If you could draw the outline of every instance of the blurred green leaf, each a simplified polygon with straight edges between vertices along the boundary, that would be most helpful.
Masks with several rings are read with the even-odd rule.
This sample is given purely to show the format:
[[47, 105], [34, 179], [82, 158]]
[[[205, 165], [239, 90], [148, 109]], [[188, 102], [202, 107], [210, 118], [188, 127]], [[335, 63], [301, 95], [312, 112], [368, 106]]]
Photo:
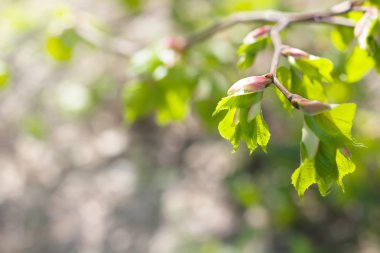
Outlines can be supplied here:
[[4, 62], [0, 61], [0, 91], [6, 88], [8, 84], [10, 77], [10, 72], [8, 67]]
[[347, 50], [349, 46], [354, 39], [354, 32], [352, 28], [346, 27], [336, 27], [332, 32], [332, 41], [335, 47], [339, 50], [343, 52]]
[[369, 56], [368, 52], [365, 50], [360, 49], [359, 47], [355, 47], [353, 51], [349, 56], [346, 62], [345, 69], [346, 75], [346, 79], [345, 81], [352, 83], [360, 81], [374, 66], [375, 64], [373, 58]]
[[60, 61], [67, 61], [71, 60], [72, 56], [72, 53], [75, 46], [80, 39], [74, 29], [68, 29], [63, 32], [63, 33], [59, 35], [49, 36], [47, 39], [46, 43], [46, 47], [48, 52], [55, 60]]
[[254, 42], [249, 44], [245, 44], [241, 45], [238, 51], [239, 58], [238, 65], [239, 68], [244, 69], [249, 67], [252, 66], [258, 53], [265, 48], [267, 44], [268, 38], [267, 36], [264, 36], [259, 38]]

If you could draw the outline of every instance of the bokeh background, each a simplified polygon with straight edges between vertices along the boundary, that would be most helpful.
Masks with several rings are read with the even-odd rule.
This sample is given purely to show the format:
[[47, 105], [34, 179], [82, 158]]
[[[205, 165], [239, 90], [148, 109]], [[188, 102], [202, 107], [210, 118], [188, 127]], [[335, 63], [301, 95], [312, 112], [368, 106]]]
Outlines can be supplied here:
[[[242, 72], [236, 68], [236, 51], [244, 35], [258, 25], [239, 25], [191, 49], [191, 59], [184, 65], [198, 75], [197, 82], [208, 88], [199, 90], [190, 100], [185, 119], [170, 123], [158, 121], [150, 114], [131, 123], [124, 118], [128, 108], [123, 102], [125, 90], [143, 75], [133, 65], [136, 60], [136, 52], [162, 44], [163, 37], [188, 35], [238, 11], [270, 8], [291, 11], [323, 10], [340, 1], [267, 0], [263, 1], [239, 0], [48, 0], [0, 0], [0, 253], [7, 253], [102, 253], [249, 253], [294, 253], [315, 252], [380, 253], [380, 100], [379, 75], [371, 72], [361, 83], [346, 85], [331, 85], [332, 102], [350, 101], [359, 104], [354, 126], [354, 136], [367, 146], [352, 153], [358, 170], [345, 178], [346, 193], [335, 187], [327, 197], [321, 198], [315, 186], [308, 190], [303, 205], [290, 183], [290, 176], [299, 163], [299, 143], [303, 117], [298, 113], [288, 114], [280, 105], [273, 88], [266, 93], [264, 100], [264, 113], [272, 133], [267, 155], [259, 150], [252, 157], [244, 146], [232, 155], [232, 146], [217, 134], [216, 120], [210, 116], [216, 103], [234, 81], [247, 75], [267, 73], [272, 52], [270, 48], [261, 54], [252, 68]], [[341, 64], [341, 54], [331, 43], [331, 26], [309, 24], [292, 26], [283, 34], [286, 43], [332, 59], [337, 65]], [[153, 92], [138, 105], [142, 107], [157, 95]]]

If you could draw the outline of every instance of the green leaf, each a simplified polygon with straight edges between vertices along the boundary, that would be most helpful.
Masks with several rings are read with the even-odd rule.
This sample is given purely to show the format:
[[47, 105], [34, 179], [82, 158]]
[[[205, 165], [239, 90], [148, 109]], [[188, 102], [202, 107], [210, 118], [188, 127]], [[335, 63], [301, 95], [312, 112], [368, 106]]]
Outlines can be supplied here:
[[346, 79], [345, 81], [352, 83], [360, 81], [374, 66], [375, 64], [374, 60], [370, 56], [366, 50], [363, 50], [358, 47], [355, 47], [353, 51], [346, 61], [345, 71], [346, 73]]
[[380, 7], [380, 0], [369, 0], [370, 3], [378, 7], [379, 9]]
[[[146, 116], [156, 107], [158, 103], [157, 98], [161, 95], [158, 89], [152, 85], [144, 83], [137, 83], [135, 84], [131, 84], [126, 87], [123, 92], [124, 112], [124, 117], [127, 123], [131, 123], [138, 119]], [[153, 97], [152, 94], [156, 94]]]
[[250, 93], [242, 95], [229, 96], [222, 99], [219, 103], [214, 113], [214, 116], [224, 110], [228, 110], [224, 117], [220, 122], [218, 126], [218, 129], [222, 137], [230, 141], [233, 146], [234, 152], [239, 146], [242, 139], [253, 154], [258, 144], [266, 153], [266, 147], [270, 138], [270, 132], [261, 112], [261, 105], [262, 92], [259, 93]]
[[294, 65], [312, 80], [317, 80], [320, 82], [325, 82], [329, 83], [333, 82], [333, 78], [331, 77], [331, 73], [334, 67], [333, 63], [328, 59], [314, 56], [311, 56], [310, 59], [304, 58], [296, 58], [295, 61]]
[[352, 28], [346, 27], [336, 27], [332, 32], [332, 41], [335, 47], [342, 52], [345, 52], [348, 48], [350, 44], [354, 39], [354, 33]]
[[338, 179], [338, 169], [336, 161], [336, 153], [337, 149], [335, 145], [328, 142], [320, 141], [318, 149], [315, 159], [315, 163], [314, 161], [316, 171], [318, 188], [322, 196], [326, 196], [333, 182]]
[[0, 63], [0, 91], [6, 88], [9, 81], [10, 76], [10, 72], [8, 66], [4, 63], [1, 60]]
[[[277, 77], [281, 84], [290, 91], [293, 91], [292, 86], [291, 72], [290, 71], [288, 68], [281, 66], [283, 67], [279, 67], [277, 71]], [[289, 112], [293, 110], [293, 107], [286, 97], [277, 89], [275, 89], [276, 91], [276, 93], [282, 104], [285, 110], [286, 110]]]
[[296, 169], [292, 175], [291, 180], [292, 184], [295, 188], [298, 194], [302, 201], [303, 201], [304, 193], [312, 184], [316, 183], [316, 172], [313, 160], [305, 159], [298, 169]]
[[257, 142], [261, 147], [266, 154], [267, 152], [267, 151], [266, 147], [269, 142], [270, 138], [270, 132], [267, 124], [263, 117], [262, 113], [260, 113], [256, 118], [257, 130], [256, 128], [257, 134], [256, 133], [257, 141]]
[[343, 153], [339, 150], [337, 153], [336, 158], [339, 174], [338, 184], [341, 188], [344, 192], [343, 177], [354, 172], [356, 168], [355, 164], [351, 161], [351, 159], [342, 154]]
[[218, 104], [214, 112], [214, 115], [224, 110], [226, 110], [234, 108], [247, 108], [254, 104], [258, 102], [262, 99], [263, 92], [259, 92], [257, 93], [250, 93], [238, 95], [233, 95], [222, 98], [222, 99]]
[[346, 175], [351, 173], [355, 170], [355, 166], [350, 159], [343, 154], [341, 150], [344, 147], [357, 145], [351, 134], [352, 123], [356, 108], [356, 104], [343, 104], [334, 107], [332, 110], [313, 116], [304, 116], [304, 126], [302, 130], [301, 153], [302, 165], [292, 174], [292, 183], [297, 191], [302, 200], [304, 193], [312, 184], [317, 184], [319, 191], [322, 196], [326, 196], [329, 192], [331, 185], [335, 182], [344, 190], [342, 179]]
[[357, 144], [352, 137], [351, 133], [352, 123], [356, 109], [356, 105], [351, 103], [346, 104], [342, 104], [337, 106], [331, 110], [314, 116], [305, 115], [305, 121], [309, 128], [323, 141], [330, 142], [332, 141], [341, 146], [339, 147], [348, 146], [356, 146]]
[[238, 109], [235, 108], [228, 111], [224, 118], [221, 121], [218, 126], [219, 133], [220, 133], [222, 137], [228, 140], [232, 143], [233, 147], [234, 151], [235, 150], [239, 147], [241, 136], [240, 126], [239, 125], [235, 123], [235, 116]]
[[67, 29], [62, 32], [62, 34], [55, 36], [49, 36], [47, 39], [46, 43], [46, 47], [48, 52], [55, 60], [60, 61], [69, 61], [72, 57], [72, 52], [74, 48], [74, 47], [80, 39], [75, 30], [73, 29]]
[[268, 38], [267, 36], [266, 36], [258, 38], [255, 42], [248, 44], [242, 44], [238, 50], [238, 55], [240, 58], [238, 63], [238, 67], [242, 69], [248, 68], [248, 67], [252, 66], [258, 53], [266, 47]]

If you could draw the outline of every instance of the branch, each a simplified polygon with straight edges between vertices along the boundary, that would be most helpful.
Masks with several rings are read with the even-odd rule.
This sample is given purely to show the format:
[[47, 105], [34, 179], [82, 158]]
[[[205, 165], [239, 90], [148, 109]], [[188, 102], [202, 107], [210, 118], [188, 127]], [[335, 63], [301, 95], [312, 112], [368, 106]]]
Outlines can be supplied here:
[[350, 19], [342, 17], [336, 17], [345, 14], [356, 9], [357, 8], [355, 4], [349, 2], [338, 10], [333, 10], [333, 9], [321, 12], [293, 13], [270, 10], [264, 11], [243, 12], [235, 14], [222, 21], [220, 21], [202, 31], [189, 36], [186, 43], [184, 50], [188, 49], [194, 45], [207, 39], [218, 33], [238, 24], [253, 23], [261, 22], [270, 23], [279, 23], [280, 21], [287, 20], [288, 25], [293, 23], [310, 22], [350, 27], [354, 27], [354, 22]]

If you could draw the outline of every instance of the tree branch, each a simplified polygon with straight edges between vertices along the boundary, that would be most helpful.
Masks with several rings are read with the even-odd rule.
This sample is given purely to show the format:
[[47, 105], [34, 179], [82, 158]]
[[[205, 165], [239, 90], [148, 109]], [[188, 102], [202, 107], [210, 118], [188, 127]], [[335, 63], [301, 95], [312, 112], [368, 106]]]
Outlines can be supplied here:
[[311, 22], [350, 27], [354, 27], [354, 22], [350, 19], [342, 17], [336, 17], [355, 10], [356, 6], [352, 3], [344, 6], [339, 10], [330, 10], [319, 12], [297, 13], [282, 12], [273, 10], [245, 12], [238, 13], [226, 18], [225, 20], [218, 22], [202, 31], [189, 36], [184, 50], [188, 49], [194, 45], [207, 39], [218, 33], [238, 24], [262, 22], [269, 23], [279, 23], [280, 21], [287, 20], [289, 25], [293, 23]]

